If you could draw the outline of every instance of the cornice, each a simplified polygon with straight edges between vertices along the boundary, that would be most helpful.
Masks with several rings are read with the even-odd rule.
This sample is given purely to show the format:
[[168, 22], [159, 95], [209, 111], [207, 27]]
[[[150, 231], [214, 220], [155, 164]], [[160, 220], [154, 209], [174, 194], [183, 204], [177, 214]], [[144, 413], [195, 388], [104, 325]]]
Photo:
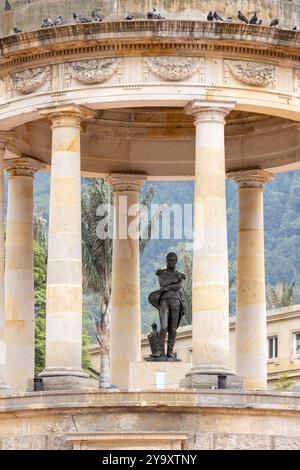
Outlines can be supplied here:
[[167, 20], [156, 22], [144, 20], [137, 20], [130, 22], [110, 22], [66, 25], [58, 28], [48, 28], [0, 38], [0, 73], [10, 70], [16, 70], [32, 64], [46, 64], [64, 62], [81, 56], [92, 57], [101, 54], [101, 56], [152, 55], [158, 54], [175, 55], [200, 55], [213, 53], [231, 56], [265, 58], [276, 60], [289, 60], [298, 62], [300, 57], [300, 32], [286, 30], [261, 26], [231, 23], [211, 23], [198, 21], [176, 20]]

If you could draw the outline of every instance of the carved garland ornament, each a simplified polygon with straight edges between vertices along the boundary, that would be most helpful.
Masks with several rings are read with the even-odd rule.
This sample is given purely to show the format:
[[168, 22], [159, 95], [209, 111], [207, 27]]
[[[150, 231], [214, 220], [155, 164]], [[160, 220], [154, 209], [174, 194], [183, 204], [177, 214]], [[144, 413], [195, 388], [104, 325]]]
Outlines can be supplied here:
[[98, 84], [103, 82], [107, 80], [113, 76], [116, 72], [120, 63], [120, 59], [109, 58], [111, 59], [93, 59], [85, 61], [71, 62], [68, 66], [69, 75], [74, 79], [84, 84]]
[[166, 80], [173, 81], [179, 81], [187, 79], [194, 75], [198, 70], [200, 68], [201, 62], [199, 58], [191, 57], [151, 57], [145, 59], [149, 69], [156, 75]]
[[275, 80], [275, 67], [272, 65], [266, 65], [261, 63], [245, 61], [227, 61], [227, 65], [233, 77], [242, 82], [248, 85], [261, 87], [266, 86], [271, 83]]
[[41, 67], [39, 68], [29, 69], [12, 74], [11, 79], [11, 85], [12, 89], [18, 93], [23, 94], [28, 94], [32, 93], [46, 83], [49, 77], [50, 67]]

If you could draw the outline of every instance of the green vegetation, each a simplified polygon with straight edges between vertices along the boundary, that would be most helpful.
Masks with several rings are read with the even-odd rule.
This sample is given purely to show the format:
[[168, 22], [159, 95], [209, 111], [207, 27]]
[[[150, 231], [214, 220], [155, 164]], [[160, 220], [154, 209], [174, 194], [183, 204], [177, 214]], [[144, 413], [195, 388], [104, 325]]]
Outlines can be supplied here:
[[35, 374], [37, 375], [45, 368], [45, 339], [46, 317], [46, 281], [47, 271], [46, 258], [44, 246], [42, 246], [36, 241], [34, 241], [34, 283], [35, 291], [34, 295], [35, 307]]
[[287, 373], [283, 373], [279, 378], [277, 383], [275, 387], [275, 390], [282, 392], [285, 392], [290, 391], [295, 384], [295, 382], [289, 378]]

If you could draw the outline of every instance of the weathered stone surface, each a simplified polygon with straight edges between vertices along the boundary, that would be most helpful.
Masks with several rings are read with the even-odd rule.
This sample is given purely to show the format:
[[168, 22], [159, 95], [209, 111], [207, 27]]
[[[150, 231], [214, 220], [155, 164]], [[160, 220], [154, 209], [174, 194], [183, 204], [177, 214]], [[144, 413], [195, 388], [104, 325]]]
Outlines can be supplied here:
[[[66, 440], [66, 435], [105, 433], [123, 436], [127, 433], [186, 433], [187, 437], [184, 447], [189, 450], [235, 450], [300, 449], [300, 395], [288, 393], [209, 391], [196, 392], [179, 390], [178, 391], [148, 392], [115, 392], [107, 391], [87, 392], [55, 392], [33, 393], [15, 396], [0, 397], [0, 448], [22, 450], [20, 449], [37, 450], [41, 449], [58, 450], [70, 450], [70, 443]], [[251, 435], [249, 431], [256, 431]]]
[[[11, 11], [3, 13], [0, 17], [0, 31], [4, 34], [10, 34], [17, 17], [23, 30], [38, 28], [41, 26], [42, 18], [47, 17], [55, 18], [61, 14], [67, 23], [73, 23], [72, 14], [73, 11], [80, 11], [86, 14], [94, 9], [96, 5], [95, 0], [85, 0], [84, 5], [84, 12], [82, 0], [63, 1], [59, 0], [54, 0], [50, 2], [47, 0], [31, 0], [30, 4], [26, 3], [22, 0], [9, 0], [13, 7]], [[190, 19], [205, 20], [209, 9], [216, 10], [223, 16], [226, 17], [230, 15], [236, 18], [237, 12], [241, 4], [234, 0], [223, 2], [219, 0], [212, 0], [201, 2], [198, 0], [183, 0], [179, 1], [169, 0], [154, 0], [150, 4], [159, 10], [167, 18]], [[247, 0], [243, 2], [243, 13], [249, 16], [256, 10], [266, 24], [270, 24], [270, 18], [279, 17], [283, 26], [290, 26], [294, 20], [296, 25], [300, 15], [300, 8], [298, 0], [289, 1], [285, 0]], [[135, 18], [145, 18], [149, 7], [149, 2], [144, 0], [106, 0], [101, 3], [101, 13], [105, 18], [111, 20], [119, 20], [123, 19], [126, 13], [134, 14]]]
[[50, 436], [46, 436], [46, 450], [72, 450], [72, 444], [68, 441], [64, 435], [48, 435]]
[[274, 449], [277, 450], [300, 450], [300, 437], [280, 436], [275, 436], [274, 439]]
[[265, 435], [245, 434], [225, 434], [218, 434], [214, 435], [214, 440], [213, 449], [216, 450], [270, 450], [270, 437]]
[[213, 448], [213, 433], [196, 433], [194, 434], [190, 434], [187, 441], [186, 442], [185, 446], [185, 450], [212, 450]]
[[2, 442], [2, 450], [44, 450], [45, 448], [45, 436], [27, 436], [25, 437], [5, 438]]
[[43, 377], [43, 387], [45, 391], [58, 390], [81, 390], [98, 389], [98, 383], [96, 380], [82, 377], [63, 376], [61, 377], [57, 376], [55, 377]]

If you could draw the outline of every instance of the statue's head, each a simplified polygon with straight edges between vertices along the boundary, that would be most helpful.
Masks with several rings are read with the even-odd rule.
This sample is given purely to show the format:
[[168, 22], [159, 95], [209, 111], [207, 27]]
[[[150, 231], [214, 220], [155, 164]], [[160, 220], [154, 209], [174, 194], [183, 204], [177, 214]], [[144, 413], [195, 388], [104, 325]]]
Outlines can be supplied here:
[[176, 254], [177, 253], [169, 253], [166, 258], [166, 261], [168, 268], [174, 269], [175, 268], [178, 261], [178, 258]]

